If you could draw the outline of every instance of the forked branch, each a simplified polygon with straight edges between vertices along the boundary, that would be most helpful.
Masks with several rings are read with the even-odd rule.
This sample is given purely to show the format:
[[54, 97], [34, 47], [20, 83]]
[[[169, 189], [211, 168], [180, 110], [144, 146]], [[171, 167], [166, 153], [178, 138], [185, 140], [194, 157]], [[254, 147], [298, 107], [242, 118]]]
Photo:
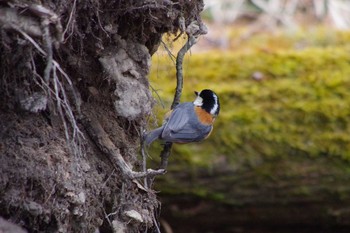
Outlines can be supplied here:
[[[175, 92], [173, 101], [171, 106], [171, 110], [175, 108], [180, 102], [183, 86], [183, 60], [185, 55], [191, 47], [195, 44], [198, 37], [203, 34], [206, 34], [207, 30], [203, 24], [199, 24], [196, 20], [187, 27], [186, 32], [188, 36], [188, 39], [184, 46], [181, 48], [177, 54], [176, 61], [176, 76], [177, 80]], [[160, 155], [161, 159], [160, 169], [166, 170], [172, 146], [172, 142], [166, 142]]]

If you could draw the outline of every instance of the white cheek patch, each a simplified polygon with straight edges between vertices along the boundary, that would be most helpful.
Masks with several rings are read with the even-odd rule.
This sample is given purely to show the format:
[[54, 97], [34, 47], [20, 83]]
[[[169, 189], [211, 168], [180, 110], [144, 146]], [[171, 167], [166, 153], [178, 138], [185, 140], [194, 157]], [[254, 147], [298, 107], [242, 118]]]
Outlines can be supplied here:
[[198, 95], [194, 102], [193, 102], [195, 106], [202, 106], [203, 105], [203, 101], [202, 97], [201, 97]]
[[218, 99], [216, 95], [214, 94], [213, 93], [214, 100], [215, 102], [213, 107], [210, 112], [213, 116], [214, 115], [218, 109], [219, 105], [218, 104]]

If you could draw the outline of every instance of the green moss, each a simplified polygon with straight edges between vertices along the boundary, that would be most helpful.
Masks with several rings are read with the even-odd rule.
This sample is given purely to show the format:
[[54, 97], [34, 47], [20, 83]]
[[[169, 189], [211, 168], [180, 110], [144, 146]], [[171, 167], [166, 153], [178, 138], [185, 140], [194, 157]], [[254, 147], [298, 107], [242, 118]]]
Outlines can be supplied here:
[[[321, 164], [312, 169], [323, 169], [328, 165], [331, 172], [339, 171], [342, 179], [350, 174], [348, 163], [350, 159], [350, 48], [345, 42], [350, 38], [349, 34], [341, 33], [326, 34], [326, 38], [322, 38], [326, 31], [314, 32], [317, 38], [310, 38], [300, 34], [300, 40], [306, 40], [313, 46], [299, 50], [290, 49], [292, 39], [287, 37], [282, 48], [267, 51], [259, 49], [248, 51], [236, 51], [221, 53], [216, 52], [187, 55], [184, 64], [184, 87], [182, 101], [193, 101], [194, 96], [193, 91], [210, 88], [218, 93], [221, 103], [221, 113], [215, 124], [214, 131], [209, 139], [199, 144], [175, 145], [169, 163], [169, 172], [164, 179], [167, 186], [165, 193], [180, 192], [176, 187], [181, 186], [181, 191], [212, 199], [220, 200], [227, 203], [240, 203], [230, 191], [226, 192], [225, 188], [217, 190], [206, 183], [197, 184], [199, 175], [205, 170], [208, 175], [224, 168], [231, 172], [229, 177], [216, 177], [216, 182], [225, 184], [240, 183], [231, 176], [240, 175], [247, 171], [251, 172], [250, 180], [240, 188], [245, 190], [278, 180], [282, 177], [290, 179], [304, 173], [299, 170], [306, 169], [304, 160], [322, 160]], [[152, 71], [150, 75], [151, 85], [157, 92], [165, 105], [164, 109], [157, 106], [155, 110], [158, 115], [159, 123], [171, 103], [176, 82], [174, 64], [165, 56], [154, 56]], [[289, 195], [310, 195], [318, 190], [307, 184], [299, 184]], [[178, 184], [176, 178], [171, 176], [172, 172], [179, 172], [189, 175], [188, 185]], [[277, 172], [281, 167], [281, 161], [292, 161], [298, 159], [282, 168], [283, 174]], [[255, 72], [259, 72], [264, 76], [260, 81], [253, 78]], [[348, 196], [347, 190], [343, 192], [339, 189], [340, 196]], [[305, 174], [321, 172], [310, 169]], [[160, 148], [155, 148], [155, 154], [159, 154]], [[247, 194], [236, 191], [238, 196]], [[219, 163], [221, 158], [225, 160], [225, 164]], [[325, 186], [332, 182], [325, 181]], [[339, 164], [333, 161], [344, 161]], [[277, 40], [266, 37], [267, 40]]]
[[[350, 143], [348, 117], [350, 113], [350, 100], [349, 96], [350, 80], [350, 49], [311, 49], [300, 51], [287, 51], [268, 54], [260, 53], [244, 55], [227, 53], [223, 54], [208, 54], [192, 55], [185, 66], [185, 83], [183, 101], [193, 101], [193, 90], [199, 90], [203, 88], [212, 88], [219, 94], [222, 106], [222, 111], [211, 139], [202, 146], [190, 146], [185, 149], [178, 149], [181, 153], [190, 154], [204, 154], [206, 159], [208, 154], [201, 151], [201, 147], [216, 148], [215, 152], [229, 155], [246, 153], [270, 157], [290, 154], [290, 151], [300, 150], [311, 155], [329, 154], [350, 160]], [[167, 104], [171, 101], [175, 83], [174, 74], [166, 70], [175, 70], [172, 65], [158, 61], [158, 66], [165, 65], [168, 69], [159, 69], [151, 73], [152, 87], [162, 91], [158, 92]], [[251, 78], [252, 74], [257, 71], [262, 72], [265, 78], [261, 81], [257, 81]], [[193, 159], [195, 163], [200, 163], [194, 155]]]

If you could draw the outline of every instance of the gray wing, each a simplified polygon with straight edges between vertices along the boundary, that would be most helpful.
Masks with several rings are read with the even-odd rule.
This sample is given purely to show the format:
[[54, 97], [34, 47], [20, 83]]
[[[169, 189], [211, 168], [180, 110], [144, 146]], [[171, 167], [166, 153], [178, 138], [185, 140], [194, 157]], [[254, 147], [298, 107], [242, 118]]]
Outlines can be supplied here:
[[164, 126], [164, 129], [162, 133], [161, 138], [166, 141], [183, 143], [199, 141], [205, 138], [210, 132], [212, 128], [211, 126], [204, 126], [199, 123], [195, 114], [194, 113], [192, 105], [187, 105], [179, 108], [174, 109], [167, 122]]
[[181, 108], [177, 107], [179, 108], [175, 108], [172, 112], [164, 126], [163, 132], [162, 133], [161, 138], [167, 141], [172, 141], [171, 139], [173, 134], [178, 132], [184, 129], [184, 126], [189, 123], [187, 122], [190, 120], [188, 115], [187, 112], [188, 110], [185, 108]]

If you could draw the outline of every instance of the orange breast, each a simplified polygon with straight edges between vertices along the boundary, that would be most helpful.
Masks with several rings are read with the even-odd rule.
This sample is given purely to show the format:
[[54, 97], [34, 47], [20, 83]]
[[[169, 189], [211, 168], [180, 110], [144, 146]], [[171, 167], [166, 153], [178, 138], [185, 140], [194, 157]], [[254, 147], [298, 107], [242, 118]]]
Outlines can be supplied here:
[[200, 107], [195, 106], [195, 111], [198, 117], [199, 121], [203, 124], [208, 125], [212, 125], [214, 123], [215, 119], [212, 115], [204, 110]]

